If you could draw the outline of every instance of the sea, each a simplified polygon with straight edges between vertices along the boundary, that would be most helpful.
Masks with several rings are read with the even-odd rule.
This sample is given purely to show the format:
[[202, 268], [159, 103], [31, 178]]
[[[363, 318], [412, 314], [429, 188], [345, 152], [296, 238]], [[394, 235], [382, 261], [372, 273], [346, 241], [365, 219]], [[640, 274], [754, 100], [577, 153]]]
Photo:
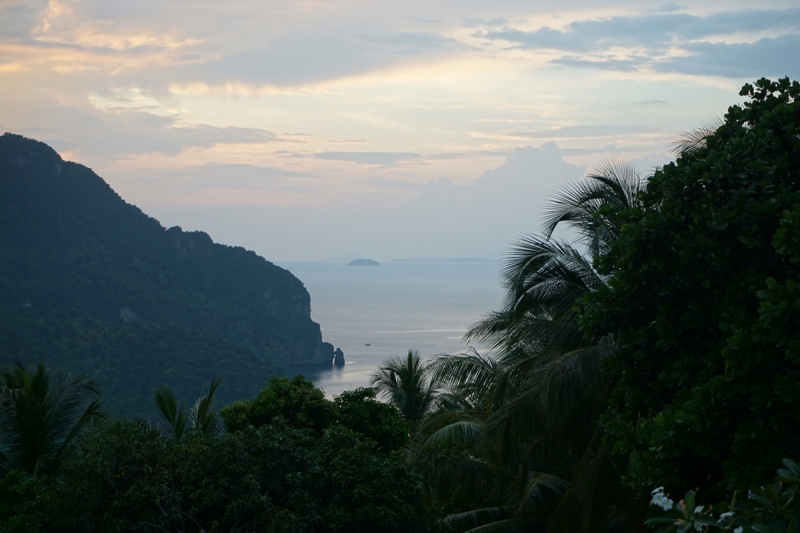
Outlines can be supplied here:
[[321, 325], [323, 340], [343, 350], [346, 363], [343, 367], [294, 366], [281, 369], [285, 375], [303, 374], [330, 398], [346, 390], [369, 386], [371, 377], [382, 363], [392, 356], [404, 357], [410, 349], [419, 351], [424, 360], [438, 354], [462, 352], [470, 348], [461, 340], [469, 326], [502, 305], [504, 293], [499, 281], [498, 262], [487, 260], [397, 261], [383, 262], [378, 266], [348, 266], [348, 262], [277, 262], [302, 281], [311, 295], [311, 318]]

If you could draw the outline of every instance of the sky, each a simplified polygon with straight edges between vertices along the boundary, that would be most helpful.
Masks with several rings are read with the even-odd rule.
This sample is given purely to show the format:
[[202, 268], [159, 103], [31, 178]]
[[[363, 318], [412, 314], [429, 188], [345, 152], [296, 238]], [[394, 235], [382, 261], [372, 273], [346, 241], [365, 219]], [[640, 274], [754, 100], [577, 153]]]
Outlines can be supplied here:
[[711, 0], [689, 4], [638, 1], [590, 2], [585, 0], [497, 1], [344, 1], [67, 0], [0, 0], [0, 129], [49, 143], [63, 158], [91, 167], [126, 200], [169, 227], [207, 231], [216, 242], [247, 247], [271, 260], [322, 260], [360, 256], [376, 259], [466, 257], [500, 258], [522, 235], [539, 232], [542, 210], [554, 192], [609, 159], [628, 162], [646, 175], [671, 160], [672, 141], [681, 133], [721, 117], [729, 106], [740, 102], [740, 86], [761, 77], [800, 79], [800, 10], [793, 1], [740, 2]]

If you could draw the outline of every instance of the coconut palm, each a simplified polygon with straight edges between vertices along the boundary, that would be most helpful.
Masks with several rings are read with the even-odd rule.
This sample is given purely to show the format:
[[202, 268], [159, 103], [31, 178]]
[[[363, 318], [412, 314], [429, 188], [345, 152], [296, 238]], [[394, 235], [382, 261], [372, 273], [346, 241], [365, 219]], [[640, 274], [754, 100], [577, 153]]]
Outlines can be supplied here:
[[427, 365], [422, 363], [419, 352], [415, 350], [409, 350], [405, 360], [395, 355], [383, 363], [372, 377], [371, 384], [379, 393], [397, 407], [405, 418], [415, 423], [421, 420], [434, 404], [436, 393], [436, 382], [430, 378]]
[[183, 402], [179, 404], [172, 390], [165, 386], [160, 387], [154, 391], [154, 401], [162, 417], [167, 424], [176, 441], [181, 441], [188, 430], [195, 431], [208, 435], [214, 436], [220, 433], [219, 415], [211, 409], [214, 393], [223, 379], [213, 377], [207, 394], [202, 393], [188, 413]]
[[68, 375], [52, 376], [43, 362], [32, 368], [27, 368], [16, 360], [14, 365], [0, 372], [0, 458], [8, 467], [23, 470], [32, 475], [36, 475], [53, 472], [75, 450], [76, 446], [93, 428], [95, 423], [105, 418], [98, 385], [83, 375], [74, 376]]
[[[585, 344], [578, 329], [573, 309], [576, 299], [585, 293], [604, 287], [609, 273], [601, 273], [594, 267], [593, 258], [605, 255], [621, 230], [616, 213], [639, 207], [638, 195], [645, 182], [635, 169], [619, 161], [609, 161], [597, 167], [583, 179], [563, 188], [550, 203], [545, 213], [543, 236], [530, 235], [523, 238], [514, 246], [500, 274], [506, 290], [506, 301], [502, 310], [491, 313], [472, 326], [465, 337], [466, 341], [481, 341], [493, 348], [513, 349], [519, 346], [537, 348], [544, 351], [555, 349], [569, 351]], [[578, 235], [577, 243], [586, 253], [571, 244], [553, 238], [553, 233], [561, 223]]]
[[[427, 420], [409, 457], [428, 470], [429, 478], [444, 487], [452, 486], [452, 480], [486, 488], [479, 503], [492, 504], [447, 518], [460, 531], [588, 531], [600, 522], [612, 530], [638, 529], [643, 521], [633, 518], [638, 507], [620, 498], [625, 494], [619, 485], [620, 472], [599, 438], [598, 419], [605, 402], [605, 385], [599, 363], [615, 349], [613, 337], [588, 341], [581, 335], [573, 307], [580, 295], [605, 287], [609, 273], [596, 270], [594, 260], [607, 254], [621, 230], [616, 214], [624, 210], [636, 209], [643, 181], [636, 171], [616, 161], [600, 166], [585, 179], [560, 190], [545, 213], [544, 236], [527, 236], [514, 247], [501, 273], [507, 293], [505, 306], [472, 326], [464, 339], [485, 341], [495, 353], [490, 357], [470, 353], [436, 358], [432, 363], [433, 375], [449, 393], [451, 412], [445, 408]], [[575, 246], [553, 238], [554, 230], [563, 223], [579, 237]], [[602, 498], [603, 494], [615, 494], [615, 499]]]

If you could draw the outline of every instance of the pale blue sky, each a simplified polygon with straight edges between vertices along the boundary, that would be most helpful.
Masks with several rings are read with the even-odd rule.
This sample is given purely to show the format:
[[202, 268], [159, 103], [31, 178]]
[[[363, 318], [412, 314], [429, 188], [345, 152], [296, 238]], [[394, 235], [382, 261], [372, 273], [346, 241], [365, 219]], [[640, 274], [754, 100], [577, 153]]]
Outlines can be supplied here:
[[670, 141], [679, 133], [724, 113], [743, 83], [763, 76], [800, 78], [800, 10], [793, 2], [769, 1], [758, 3], [710, 1], [688, 5], [659, 2], [548, 2], [204, 1], [143, 0], [139, 2], [0, 0], [0, 130], [20, 133], [52, 144], [64, 157], [92, 167], [126, 199], [166, 224], [205, 230], [217, 241], [246, 246], [271, 259], [314, 259], [359, 254], [385, 260], [397, 257], [499, 256], [517, 236], [537, 230], [541, 205], [555, 187], [609, 157], [628, 159], [646, 172], [669, 160]]

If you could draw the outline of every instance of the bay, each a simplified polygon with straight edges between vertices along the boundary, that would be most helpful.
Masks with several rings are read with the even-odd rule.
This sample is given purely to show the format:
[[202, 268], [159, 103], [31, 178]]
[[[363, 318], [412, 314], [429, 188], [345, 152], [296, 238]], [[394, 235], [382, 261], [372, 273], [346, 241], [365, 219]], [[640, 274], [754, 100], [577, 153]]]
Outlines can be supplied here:
[[289, 270], [304, 283], [311, 296], [312, 319], [321, 325], [324, 340], [343, 350], [347, 364], [341, 367], [296, 366], [286, 368], [282, 371], [289, 376], [299, 372], [310, 379], [330, 397], [347, 390], [368, 386], [371, 376], [382, 362], [392, 356], [405, 356], [409, 349], [419, 350], [424, 360], [439, 353], [456, 353], [469, 348], [461, 340], [468, 327], [487, 313], [500, 307], [504, 295], [498, 279], [498, 263], [491, 261], [390, 261], [377, 266], [350, 266], [341, 262], [287, 262], [277, 264]]

